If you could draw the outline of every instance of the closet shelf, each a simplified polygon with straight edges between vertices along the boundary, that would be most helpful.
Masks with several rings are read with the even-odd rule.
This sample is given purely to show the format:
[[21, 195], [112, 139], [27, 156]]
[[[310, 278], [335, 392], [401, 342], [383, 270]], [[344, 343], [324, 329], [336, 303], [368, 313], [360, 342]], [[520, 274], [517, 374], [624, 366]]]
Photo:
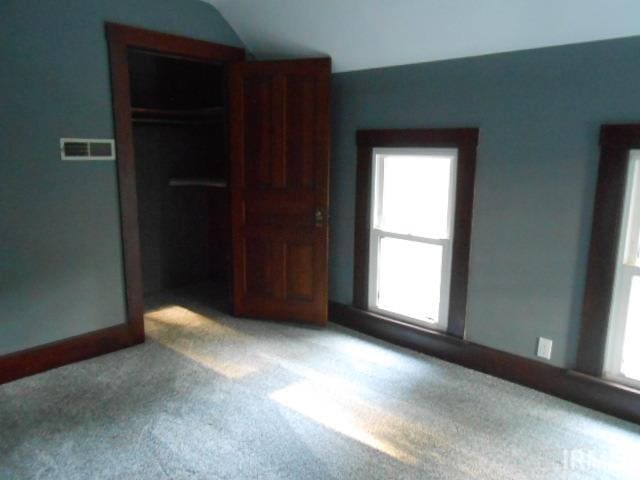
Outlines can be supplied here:
[[219, 188], [227, 188], [227, 183], [224, 179], [206, 178], [171, 178], [169, 181], [169, 186], [175, 187], [186, 186], [201, 186]]
[[214, 107], [191, 109], [168, 109], [146, 108], [132, 107], [131, 111], [132, 115], [132, 120], [135, 122], [160, 123], [180, 123], [203, 122], [219, 120], [223, 119], [225, 111], [223, 107]]

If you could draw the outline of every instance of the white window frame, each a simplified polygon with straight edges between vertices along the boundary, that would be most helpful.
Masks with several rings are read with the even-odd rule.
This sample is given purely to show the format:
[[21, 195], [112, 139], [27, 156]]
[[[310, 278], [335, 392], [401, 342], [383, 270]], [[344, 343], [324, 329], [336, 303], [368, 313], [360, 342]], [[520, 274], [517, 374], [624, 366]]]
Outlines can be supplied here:
[[[456, 189], [457, 184], [458, 148], [401, 148], [373, 148], [372, 153], [372, 165], [371, 212], [369, 238], [368, 308], [372, 311], [424, 327], [446, 331], [448, 323], [453, 241], [454, 233]], [[447, 221], [447, 238], [426, 237], [414, 235], [410, 233], [398, 233], [386, 231], [380, 228], [382, 195], [384, 191], [384, 181], [382, 173], [382, 165], [385, 156], [443, 156], [452, 158], [451, 164], [449, 194], [449, 209]], [[379, 280], [378, 261], [381, 240], [386, 237], [443, 246], [443, 253], [441, 279], [440, 304], [438, 319], [434, 322], [414, 318], [381, 308], [377, 306]], [[416, 209], [421, 208], [416, 204]]]
[[640, 264], [638, 234], [640, 230], [640, 150], [632, 150], [629, 155], [627, 170], [622, 222], [617, 254], [615, 279], [609, 321], [604, 370], [604, 377], [640, 389], [640, 379], [636, 379], [625, 376], [621, 371], [624, 340], [626, 327], [627, 313], [630, 297], [631, 284], [633, 277], [640, 276]]

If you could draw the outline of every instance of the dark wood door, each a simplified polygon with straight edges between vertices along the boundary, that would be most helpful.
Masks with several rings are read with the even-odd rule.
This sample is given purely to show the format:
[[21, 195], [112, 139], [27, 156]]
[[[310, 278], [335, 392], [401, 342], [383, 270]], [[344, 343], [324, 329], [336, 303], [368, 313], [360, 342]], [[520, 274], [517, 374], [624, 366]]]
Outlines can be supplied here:
[[317, 324], [326, 324], [328, 296], [328, 213], [330, 59], [240, 63], [232, 66], [230, 73], [231, 157], [232, 227], [233, 245], [233, 302], [235, 315], [281, 320], [291, 320]]

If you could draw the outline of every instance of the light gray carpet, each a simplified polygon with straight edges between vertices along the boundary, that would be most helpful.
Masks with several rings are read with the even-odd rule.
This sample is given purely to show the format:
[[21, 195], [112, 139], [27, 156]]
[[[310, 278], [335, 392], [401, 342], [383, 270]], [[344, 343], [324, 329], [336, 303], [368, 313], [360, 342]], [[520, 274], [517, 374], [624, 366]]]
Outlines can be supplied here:
[[331, 324], [326, 330], [232, 318], [202, 302], [203, 289], [156, 299], [156, 308], [145, 317], [149, 339], [146, 344], [0, 386], [0, 480], [13, 479], [343, 479], [588, 479], [639, 478], [640, 426], [636, 426], [506, 382], [366, 337]]

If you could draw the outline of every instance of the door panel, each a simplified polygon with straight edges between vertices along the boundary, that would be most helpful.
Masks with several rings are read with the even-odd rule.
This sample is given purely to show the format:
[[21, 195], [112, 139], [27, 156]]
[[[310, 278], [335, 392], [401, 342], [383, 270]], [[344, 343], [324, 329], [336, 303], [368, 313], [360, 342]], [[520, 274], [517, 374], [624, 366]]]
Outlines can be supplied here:
[[313, 259], [314, 251], [312, 245], [291, 243], [286, 245], [286, 253], [285, 258], [287, 271], [286, 284], [286, 298], [310, 301], [313, 299]]
[[289, 188], [314, 188], [313, 176], [317, 153], [314, 148], [315, 139], [314, 134], [314, 123], [316, 119], [316, 114], [314, 98], [318, 95], [318, 87], [316, 79], [302, 76], [287, 76], [286, 107], [287, 128], [285, 157], [286, 161], [286, 183]]
[[271, 186], [271, 164], [274, 139], [272, 129], [273, 121], [272, 117], [273, 111], [273, 93], [272, 82], [269, 77], [258, 77], [249, 79], [244, 82], [244, 90], [246, 98], [244, 105], [244, 117], [246, 124], [244, 131], [244, 145], [246, 149], [245, 159], [246, 163], [246, 173], [245, 184], [251, 188]]
[[271, 290], [272, 280], [269, 258], [271, 258], [272, 251], [270, 242], [266, 240], [253, 237], [250, 242], [245, 242], [243, 246], [246, 257], [246, 261], [251, 267], [251, 275], [245, 279], [247, 291], [252, 295], [269, 296], [273, 296], [273, 291]]
[[232, 66], [230, 74], [232, 228], [234, 243], [234, 315], [298, 321], [322, 324], [327, 320], [328, 282], [328, 227], [326, 217], [328, 206], [329, 112], [330, 59], [241, 63]]

